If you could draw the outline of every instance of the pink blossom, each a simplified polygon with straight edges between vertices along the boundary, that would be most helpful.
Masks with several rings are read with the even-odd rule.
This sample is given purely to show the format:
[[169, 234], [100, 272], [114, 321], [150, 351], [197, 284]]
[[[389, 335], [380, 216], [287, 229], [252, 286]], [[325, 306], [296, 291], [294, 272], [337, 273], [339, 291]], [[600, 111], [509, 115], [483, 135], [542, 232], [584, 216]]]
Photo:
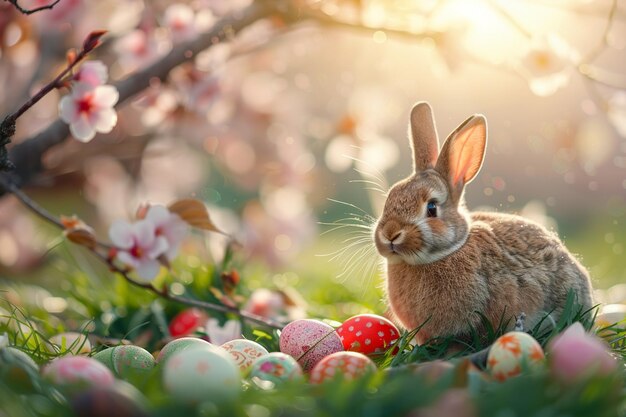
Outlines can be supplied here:
[[589, 376], [595, 374], [609, 374], [617, 368], [617, 362], [613, 356], [609, 353], [608, 346], [600, 339], [590, 334], [586, 333], [582, 325], [577, 321], [561, 334], [554, 338], [548, 347], [548, 351], [552, 370], [556, 377], [564, 381], [578, 380], [582, 377]]
[[113, 244], [118, 250], [116, 256], [119, 261], [135, 269], [137, 274], [143, 281], [148, 282], [154, 279], [158, 273], [161, 265], [158, 259], [160, 256], [165, 254], [168, 249], [168, 243], [166, 237], [157, 235], [155, 223], [147, 219], [143, 219], [133, 224], [120, 220], [115, 221], [111, 226], [109, 232], [109, 236]]
[[181, 243], [187, 232], [187, 224], [176, 214], [170, 212], [166, 207], [158, 205], [149, 207], [145, 219], [155, 224], [155, 232], [157, 236], [165, 238], [169, 247], [165, 253], [166, 258], [170, 261], [177, 255]]
[[193, 9], [184, 4], [177, 3], [169, 6], [166, 10], [164, 16], [164, 21], [165, 25], [169, 30], [174, 41], [182, 41], [192, 39], [198, 34], [195, 25], [195, 17]]
[[159, 42], [152, 33], [147, 33], [143, 30], [137, 29], [122, 37], [115, 43], [114, 48], [119, 57], [120, 64], [126, 71], [132, 71], [150, 64], [156, 60], [161, 55], [166, 52], [169, 46], [162, 42]]
[[70, 131], [75, 138], [82, 142], [87, 142], [93, 139], [96, 133], [109, 133], [117, 123], [117, 115], [113, 107], [117, 103], [119, 96], [119, 92], [113, 86], [105, 85], [92, 88], [91, 86], [81, 83], [77, 83], [72, 89], [71, 94], [63, 97], [59, 103], [59, 110], [61, 119], [70, 125]]
[[106, 83], [108, 76], [108, 69], [101, 61], [96, 60], [92, 61], [89, 61], [82, 64], [78, 72], [77, 71], [73, 78], [74, 82], [85, 84], [92, 87], [96, 87]]

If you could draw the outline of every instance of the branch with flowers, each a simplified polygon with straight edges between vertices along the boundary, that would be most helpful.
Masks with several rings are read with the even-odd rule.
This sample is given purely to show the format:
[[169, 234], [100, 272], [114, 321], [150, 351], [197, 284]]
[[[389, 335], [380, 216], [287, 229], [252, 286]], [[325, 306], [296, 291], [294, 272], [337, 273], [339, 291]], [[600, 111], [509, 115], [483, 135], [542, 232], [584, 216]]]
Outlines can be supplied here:
[[41, 11], [53, 9], [61, 0], [54, 0], [52, 3], [34, 8], [31, 9], [25, 8], [20, 5], [18, 0], [4, 0], [13, 5], [13, 7], [23, 14], [28, 15], [36, 13]]

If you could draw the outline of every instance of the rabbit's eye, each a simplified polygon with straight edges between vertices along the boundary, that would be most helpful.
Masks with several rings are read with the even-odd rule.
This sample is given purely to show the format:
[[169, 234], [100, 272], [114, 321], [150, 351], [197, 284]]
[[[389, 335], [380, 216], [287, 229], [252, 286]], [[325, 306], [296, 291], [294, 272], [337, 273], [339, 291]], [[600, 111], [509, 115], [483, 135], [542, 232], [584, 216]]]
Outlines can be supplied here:
[[432, 200], [427, 203], [427, 217], [437, 217], [437, 206], [435, 201]]

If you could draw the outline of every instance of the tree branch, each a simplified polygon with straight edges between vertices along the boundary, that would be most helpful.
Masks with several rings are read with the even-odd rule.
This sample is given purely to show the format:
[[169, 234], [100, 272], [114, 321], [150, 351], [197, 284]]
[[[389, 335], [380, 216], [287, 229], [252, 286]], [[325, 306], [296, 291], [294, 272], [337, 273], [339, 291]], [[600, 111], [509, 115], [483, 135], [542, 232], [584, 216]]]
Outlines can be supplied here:
[[[220, 21], [209, 31], [192, 40], [176, 46], [164, 57], [146, 68], [132, 74], [114, 84], [119, 92], [119, 100], [116, 107], [118, 107], [129, 99], [147, 88], [156, 80], [165, 80], [171, 70], [179, 65], [192, 59], [200, 52], [209, 48], [213, 45], [231, 38], [238, 32], [255, 22], [271, 15], [275, 11], [268, 3], [255, 1], [246, 9], [234, 16], [225, 17]], [[11, 174], [0, 174], [0, 177], [8, 176], [13, 184], [20, 187], [31, 181], [34, 177], [43, 170], [42, 157], [47, 150], [65, 141], [69, 134], [69, 126], [59, 118], [40, 133], [12, 147], [9, 152], [9, 158], [16, 168]], [[0, 188], [0, 197], [6, 192]]]
[[42, 6], [32, 9], [27, 9], [22, 7], [18, 4], [18, 0], [4, 0], [7, 1], [11, 4], [21, 13], [27, 15], [33, 14], [44, 10], [50, 10], [60, 2], [62, 0], [56, 0], [52, 3], [48, 5]]

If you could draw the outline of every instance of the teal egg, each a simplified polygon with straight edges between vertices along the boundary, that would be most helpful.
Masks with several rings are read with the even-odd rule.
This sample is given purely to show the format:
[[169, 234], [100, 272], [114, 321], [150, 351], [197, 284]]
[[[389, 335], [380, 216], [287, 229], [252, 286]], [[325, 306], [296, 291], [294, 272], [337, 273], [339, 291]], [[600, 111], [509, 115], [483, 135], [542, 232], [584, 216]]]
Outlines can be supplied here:
[[39, 369], [37, 365], [29, 355], [22, 351], [13, 347], [5, 347], [0, 349], [0, 381], [4, 382], [10, 387], [22, 393], [30, 392], [34, 389], [32, 379], [38, 375]]
[[214, 349], [218, 347], [204, 340], [198, 338], [188, 337], [183, 338], [175, 339], [164, 346], [159, 353], [157, 357], [156, 362], [160, 363], [165, 362], [173, 355], [179, 352], [184, 351], [190, 349], [195, 349], [199, 348], [204, 349]]
[[302, 369], [298, 362], [291, 356], [280, 352], [272, 352], [255, 360], [250, 369], [249, 377], [253, 380], [257, 378], [263, 381], [269, 381], [277, 385], [290, 381], [300, 379], [304, 376]]
[[120, 378], [125, 379], [135, 375], [144, 375], [150, 372], [155, 367], [155, 361], [153, 356], [146, 350], [138, 346], [130, 345], [122, 345], [114, 348], [111, 357], [114, 371]]
[[97, 360], [103, 364], [108, 368], [113, 371], [114, 371], [113, 359], [112, 358], [113, 352], [115, 348], [116, 347], [110, 347], [98, 352], [91, 357], [96, 360]]

